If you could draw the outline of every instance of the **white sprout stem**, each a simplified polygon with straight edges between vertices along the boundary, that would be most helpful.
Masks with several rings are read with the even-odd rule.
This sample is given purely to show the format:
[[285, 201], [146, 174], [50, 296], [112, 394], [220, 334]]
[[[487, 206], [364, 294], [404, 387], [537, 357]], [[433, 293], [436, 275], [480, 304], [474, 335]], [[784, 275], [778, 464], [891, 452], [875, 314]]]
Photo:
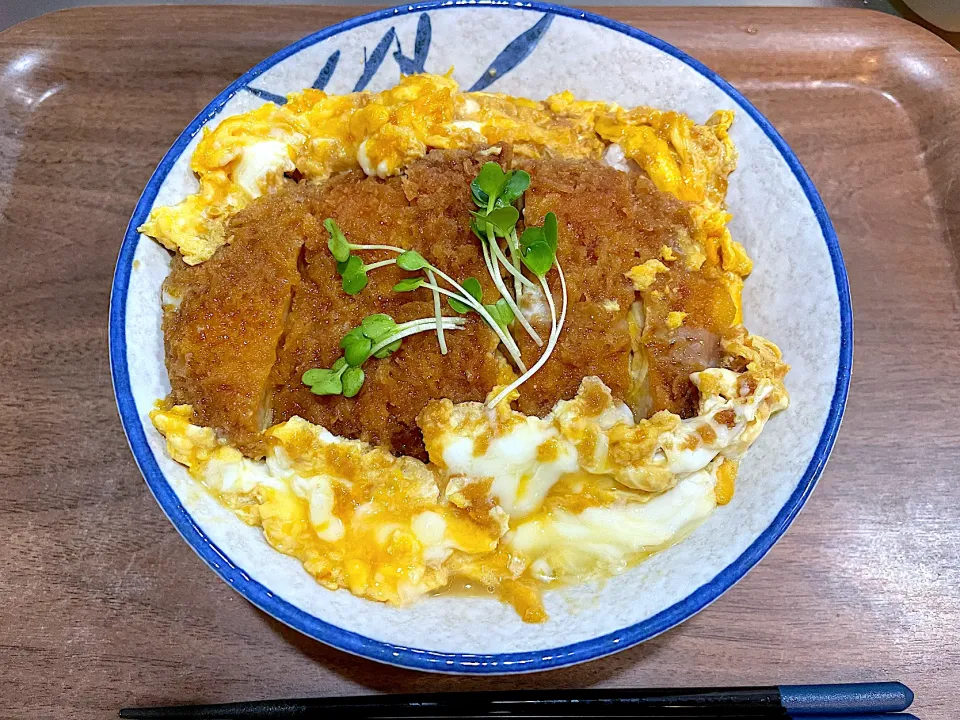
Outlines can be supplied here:
[[[435, 320], [439, 346], [442, 355], [446, 355], [448, 351], [445, 339], [443, 327], [443, 320], [441, 310], [440, 294], [435, 288], [432, 292], [434, 303]], [[430, 283], [436, 287], [436, 279], [432, 270], [426, 267], [425, 271]]]
[[[512, 263], [517, 272], [519, 278], [519, 282], [526, 284], [530, 289], [536, 289], [536, 286], [523, 275], [519, 246], [519, 239], [515, 228], [511, 230], [509, 237], [506, 240], [511, 252], [511, 257]], [[518, 298], [519, 303], [519, 293]]]
[[[514, 284], [515, 296], [519, 306], [522, 296], [522, 284], [520, 278], [522, 277], [522, 273], [518, 274], [514, 274]], [[513, 243], [508, 243], [510, 251], [512, 265], [519, 270], [519, 259], [517, 250]]]
[[532, 367], [503, 390], [491, 401], [486, 406], [491, 409], [495, 407], [511, 393], [526, 381], [544, 365], [555, 347], [564, 323], [567, 307], [567, 293], [565, 279], [558, 261], [556, 265], [560, 277], [563, 301], [559, 323], [557, 322], [555, 305], [545, 278], [541, 277], [540, 280], [551, 310], [552, 330], [547, 347], [538, 360]]
[[[491, 246], [495, 256], [505, 267], [514, 279], [515, 283], [519, 282], [531, 289], [536, 289], [535, 285], [523, 275], [521, 271], [511, 261], [506, 258], [495, 239], [494, 239]], [[515, 251], [512, 245], [508, 241], [511, 251], [515, 257]]]
[[[504, 333], [500, 327], [483, 307], [470, 296], [457, 282], [437, 268], [431, 266], [425, 270], [435, 272], [463, 295], [457, 295], [449, 293], [438, 287], [433, 278], [432, 288], [435, 292], [435, 310], [440, 301], [436, 292], [447, 294], [460, 300], [478, 312], [496, 333], [501, 341], [505, 346], [521, 371], [525, 373], [526, 367], [521, 358], [519, 348], [508, 333]], [[362, 245], [347, 243], [351, 249], [374, 250], [386, 250], [401, 253], [407, 252], [404, 249], [387, 245]], [[435, 324], [438, 329], [438, 338], [441, 343], [441, 352], [445, 344], [442, 335], [442, 331], [445, 326], [442, 321]], [[488, 270], [494, 275], [488, 257], [487, 262]], [[517, 309], [513, 311], [518, 317], [522, 317]], [[386, 265], [396, 261], [383, 261]], [[504, 293], [505, 297], [509, 298], [508, 294]], [[380, 266], [377, 262], [373, 266]], [[372, 269], [372, 265], [366, 269]]]
[[396, 264], [396, 259], [389, 259], [363, 266], [364, 270], [368, 272], [379, 268], [388, 266]]
[[348, 243], [348, 248], [356, 250], [381, 250], [392, 251], [401, 254], [407, 251], [402, 248], [386, 245], [376, 245], [356, 244]]
[[421, 287], [428, 287], [468, 305], [478, 313], [497, 335], [523, 373], [527, 370], [523, 362], [519, 349], [515, 342], [509, 333], [505, 333], [498, 323], [492, 318], [482, 304], [474, 299], [471, 295], [454, 280], [437, 268], [431, 267], [433, 271], [453, 287], [457, 289], [460, 293], [454, 293], [440, 287], [426, 284]]
[[[436, 327], [441, 354], [446, 355], [448, 350], [445, 340], [442, 320], [440, 299], [438, 293], [433, 292]], [[370, 244], [348, 244], [351, 249], [364, 250], [382, 250], [395, 252], [399, 254], [407, 252], [403, 249], [395, 246]], [[366, 268], [367, 270], [397, 262], [393, 260], [374, 264]], [[435, 278], [431, 270], [427, 269], [426, 273], [432, 284], [436, 284]]]
[[[486, 243], [481, 240], [481, 246], [482, 252], [486, 266], [498, 292], [501, 296], [505, 296], [504, 290], [498, 269], [495, 265]], [[501, 338], [506, 337], [510, 337], [511, 345], [508, 345], [508, 349], [514, 348], [510, 350], [511, 355], [520, 368], [525, 368], [521, 358], [521, 354], [518, 347], [508, 331], [505, 335], [501, 334]], [[499, 328], [499, 324], [495, 325]]]
[[[433, 317], [429, 317], [405, 322], [397, 325], [394, 332], [399, 332], [412, 327], [424, 326], [422, 327], [433, 327], [435, 324], [435, 320]], [[462, 325], [466, 322], [463, 318], [453, 317], [445, 317], [443, 320], [445, 324], [457, 324]]]
[[[397, 341], [418, 333], [435, 329], [435, 323], [433, 318], [429, 318], [424, 320], [412, 321], [398, 326], [398, 332], [373, 346], [368, 354], [372, 356], [384, 348]], [[464, 320], [457, 318], [444, 319], [444, 328], [450, 330], [458, 330], [463, 328], [465, 324]]]
[[[518, 321], [539, 348], [543, 345], [543, 341], [525, 318], [504, 284], [499, 271], [499, 261], [497, 255], [499, 248], [493, 233], [488, 231], [490, 250], [494, 253], [487, 266], [491, 269], [491, 276], [498, 291], [504, 299]], [[504, 257], [504, 263], [509, 267], [509, 262]], [[488, 254], [485, 247], [485, 262]]]
[[[527, 320], [505, 286], [502, 287], [504, 297], [508, 305], [521, 325], [534, 341], [538, 347], [542, 347], [543, 341]], [[499, 277], [499, 266], [501, 262], [495, 255], [492, 261], [497, 268], [497, 274]], [[503, 263], [509, 267], [508, 260]]]
[[454, 293], [442, 287], [425, 284], [420, 287], [426, 287], [468, 305], [482, 316], [484, 320], [497, 335], [521, 370], [525, 372], [526, 368], [522, 360], [519, 350], [510, 334], [504, 331], [500, 325], [496, 322], [484, 307], [464, 291], [463, 294]]
[[544, 277], [540, 278], [541, 285], [551, 313], [551, 338], [557, 331], [557, 317], [555, 303], [552, 297], [552, 293]]
[[568, 297], [567, 288], [564, 274], [559, 262], [559, 258], [555, 258], [555, 265], [560, 279], [562, 296], [562, 307], [557, 329], [556, 333], [558, 337], [563, 328], [567, 311]]
[[481, 248], [483, 257], [488, 273], [493, 279], [495, 271], [491, 261], [491, 256], [487, 247], [487, 243], [481, 240]]

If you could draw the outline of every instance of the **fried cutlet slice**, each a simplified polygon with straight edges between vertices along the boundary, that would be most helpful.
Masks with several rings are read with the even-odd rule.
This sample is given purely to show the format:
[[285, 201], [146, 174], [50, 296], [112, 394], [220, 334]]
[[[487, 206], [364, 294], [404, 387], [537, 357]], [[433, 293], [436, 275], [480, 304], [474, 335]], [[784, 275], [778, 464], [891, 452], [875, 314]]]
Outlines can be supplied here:
[[[559, 221], [558, 258], [566, 278], [568, 294], [567, 319], [553, 354], [540, 370], [520, 388], [519, 410], [527, 414], [546, 414], [558, 400], [574, 397], [584, 376], [597, 375], [610, 389], [615, 397], [629, 401], [638, 415], [645, 415], [650, 405], [648, 397], [638, 398], [630, 362], [632, 348], [629, 318], [632, 304], [640, 299], [625, 273], [634, 266], [659, 255], [663, 246], [679, 250], [678, 238], [689, 232], [690, 214], [683, 203], [657, 190], [645, 175], [637, 173], [625, 173], [592, 160], [549, 160], [523, 164], [533, 179], [525, 196], [524, 219], [528, 225], [541, 225], [547, 212], [555, 212]], [[541, 351], [522, 329], [513, 329], [527, 364], [534, 362]], [[683, 410], [685, 403], [657, 394], [653, 409]], [[535, 327], [544, 339], [549, 334], [549, 316], [541, 303]], [[558, 311], [561, 303], [560, 284], [554, 271], [548, 277]], [[696, 392], [688, 377], [672, 379]]]
[[172, 401], [193, 405], [199, 424], [216, 428], [244, 451], [254, 455], [260, 453], [260, 431], [269, 423], [269, 399], [273, 389], [271, 372], [294, 288], [299, 284], [298, 259], [304, 238], [299, 220], [269, 203], [261, 203], [236, 214], [228, 228], [233, 240], [205, 263], [189, 267], [178, 258], [162, 289], [170, 302], [165, 305], [163, 319], [166, 364], [172, 388]]
[[[300, 379], [308, 368], [329, 367], [341, 354], [338, 341], [367, 315], [387, 312], [398, 322], [434, 316], [433, 298], [428, 289], [399, 294], [391, 289], [400, 280], [413, 275], [390, 265], [370, 272], [367, 288], [351, 297], [342, 290], [333, 259], [326, 246], [328, 236], [320, 224], [324, 218], [334, 217], [352, 243], [415, 248], [436, 266], [460, 281], [472, 275], [480, 280], [487, 302], [494, 302], [496, 292], [487, 273], [478, 242], [469, 229], [471, 202], [469, 184], [487, 158], [464, 152], [435, 151], [409, 167], [403, 176], [380, 180], [355, 172], [335, 177], [322, 186], [306, 186], [297, 191], [297, 203], [278, 194], [268, 202], [287, 205], [287, 212], [308, 213], [318, 221], [306, 238], [302, 282], [296, 290], [274, 373], [274, 422], [298, 415], [341, 436], [364, 439], [397, 453], [427, 459], [416, 416], [431, 399], [449, 398], [455, 402], [483, 401], [504, 367], [497, 351], [497, 336], [473, 314], [464, 330], [446, 332], [448, 354], [441, 355], [436, 333], [426, 332], [406, 338], [400, 348], [388, 358], [366, 362], [364, 385], [355, 398], [313, 395]], [[388, 251], [360, 251], [365, 264], [396, 257]], [[456, 315], [444, 298], [442, 308], [443, 315]]]

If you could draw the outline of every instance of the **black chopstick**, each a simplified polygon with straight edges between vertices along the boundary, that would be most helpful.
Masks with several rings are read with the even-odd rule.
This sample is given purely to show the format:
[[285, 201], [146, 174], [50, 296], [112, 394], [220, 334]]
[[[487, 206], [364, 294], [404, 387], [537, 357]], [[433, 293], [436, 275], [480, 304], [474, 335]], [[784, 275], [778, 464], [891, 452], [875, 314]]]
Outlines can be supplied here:
[[147, 720], [255, 720], [359, 718], [518, 717], [630, 717], [657, 718], [788, 718], [839, 715], [854, 720], [859, 717], [903, 711], [912, 703], [913, 693], [900, 682], [853, 684], [724, 688], [597, 690], [382, 695], [255, 701], [224, 704], [150, 708], [128, 708], [120, 711], [120, 718]]

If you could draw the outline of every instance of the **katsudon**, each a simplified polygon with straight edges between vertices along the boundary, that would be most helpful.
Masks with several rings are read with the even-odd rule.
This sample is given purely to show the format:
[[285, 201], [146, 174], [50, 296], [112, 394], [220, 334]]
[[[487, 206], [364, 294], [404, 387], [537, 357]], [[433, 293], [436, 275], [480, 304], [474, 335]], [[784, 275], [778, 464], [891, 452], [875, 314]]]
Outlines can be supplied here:
[[161, 299], [170, 394], [151, 415], [173, 458], [243, 521], [260, 527], [274, 549], [297, 558], [319, 583], [399, 606], [462, 581], [498, 594], [531, 623], [546, 619], [540, 595], [546, 587], [607, 577], [680, 540], [734, 492], [738, 463], [772, 414], [787, 407], [786, 366], [776, 345], [743, 328], [741, 290], [753, 266], [745, 248], [730, 235], [724, 199], [737, 154], [728, 134], [734, 116], [721, 110], [701, 126], [675, 112], [578, 100], [565, 92], [540, 101], [461, 90], [448, 76], [416, 75], [381, 93], [330, 95], [310, 89], [224, 121], [203, 136], [191, 160], [201, 188], [178, 204], [155, 209], [141, 229], [175, 253]]

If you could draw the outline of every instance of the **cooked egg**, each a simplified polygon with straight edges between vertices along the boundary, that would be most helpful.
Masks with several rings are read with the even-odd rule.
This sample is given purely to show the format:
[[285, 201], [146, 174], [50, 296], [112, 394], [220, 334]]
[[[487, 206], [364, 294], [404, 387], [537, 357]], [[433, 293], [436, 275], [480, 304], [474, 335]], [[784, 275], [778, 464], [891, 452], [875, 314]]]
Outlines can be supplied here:
[[437, 409], [430, 406], [423, 412], [421, 422], [431, 426], [429, 435], [425, 433], [425, 440], [435, 463], [444, 469], [449, 477], [446, 489], [447, 497], [463, 496], [469, 483], [487, 482], [486, 494], [512, 518], [522, 517], [539, 508], [550, 490], [563, 475], [578, 470], [576, 449], [564, 441], [559, 432], [550, 422], [507, 410], [488, 409], [481, 403], [463, 403], [456, 405], [444, 403], [442, 420], [436, 419]]
[[447, 583], [449, 572], [443, 564], [455, 554], [487, 553], [494, 550], [507, 525], [498, 513], [470, 514], [442, 501], [434, 472], [412, 458], [398, 458], [360, 442], [334, 437], [324, 429], [296, 418], [267, 430], [271, 447], [265, 461], [253, 461], [218, 440], [212, 430], [191, 424], [192, 408], [177, 406], [170, 409], [157, 409], [150, 415], [156, 427], [165, 435], [170, 456], [188, 467], [191, 475], [248, 523], [262, 526], [266, 540], [279, 551], [297, 557], [320, 583], [331, 588], [345, 587], [358, 596], [395, 604], [405, 604]]
[[528, 417], [502, 403], [492, 410], [481, 403], [430, 402], [419, 418], [431, 464], [393, 455], [363, 442], [343, 439], [297, 417], [265, 431], [269, 449], [264, 460], [251, 460], [219, 439], [212, 429], [194, 425], [190, 406], [160, 407], [150, 417], [166, 439], [169, 454], [244, 521], [261, 526], [268, 544], [301, 560], [306, 570], [328, 589], [344, 588], [361, 597], [402, 605], [443, 587], [458, 575], [485, 583], [515, 604], [528, 621], [545, 618], [536, 588], [557, 581], [574, 582], [619, 571], [645, 556], [676, 542], [732, 495], [737, 460], [758, 435], [770, 414], [786, 405], [786, 395], [776, 377], [778, 350], [764, 341], [747, 336], [735, 340], [753, 368], [741, 374], [725, 369], [706, 369], [691, 378], [701, 390], [701, 414], [686, 421], [665, 411], [636, 423], [630, 410], [596, 377], [585, 378], [575, 399], [560, 401], [546, 418]]
[[620, 502], [614, 505], [588, 508], [576, 514], [559, 510], [540, 518], [522, 523], [503, 539], [513, 550], [529, 560], [533, 575], [544, 583], [577, 581], [618, 574], [642, 556], [670, 546], [682, 539], [710, 514], [717, 504], [714, 488], [716, 483], [716, 467], [712, 466], [683, 478], [674, 488], [647, 501]]
[[337, 172], [358, 166], [370, 176], [391, 176], [432, 148], [466, 148], [509, 142], [517, 155], [536, 158], [545, 156], [602, 159], [623, 172], [637, 167], [650, 177], [658, 189], [700, 204], [696, 239], [709, 249], [707, 254], [732, 272], [749, 273], [749, 258], [724, 230], [729, 217], [722, 208], [727, 176], [735, 167], [737, 154], [728, 136], [733, 114], [719, 111], [703, 126], [681, 114], [646, 108], [624, 109], [615, 104], [577, 100], [568, 92], [558, 93], [541, 102], [494, 93], [462, 92], [451, 77], [423, 74], [403, 77], [397, 86], [380, 93], [363, 92], [336, 96], [312, 89], [291, 94], [283, 107], [268, 103], [258, 109], [228, 118], [205, 133], [190, 162], [201, 189], [175, 206], [156, 208], [140, 229], [172, 250], [179, 250], [189, 265], [204, 261], [227, 241], [223, 220], [263, 193], [277, 189], [295, 169], [307, 180], [322, 180]]

